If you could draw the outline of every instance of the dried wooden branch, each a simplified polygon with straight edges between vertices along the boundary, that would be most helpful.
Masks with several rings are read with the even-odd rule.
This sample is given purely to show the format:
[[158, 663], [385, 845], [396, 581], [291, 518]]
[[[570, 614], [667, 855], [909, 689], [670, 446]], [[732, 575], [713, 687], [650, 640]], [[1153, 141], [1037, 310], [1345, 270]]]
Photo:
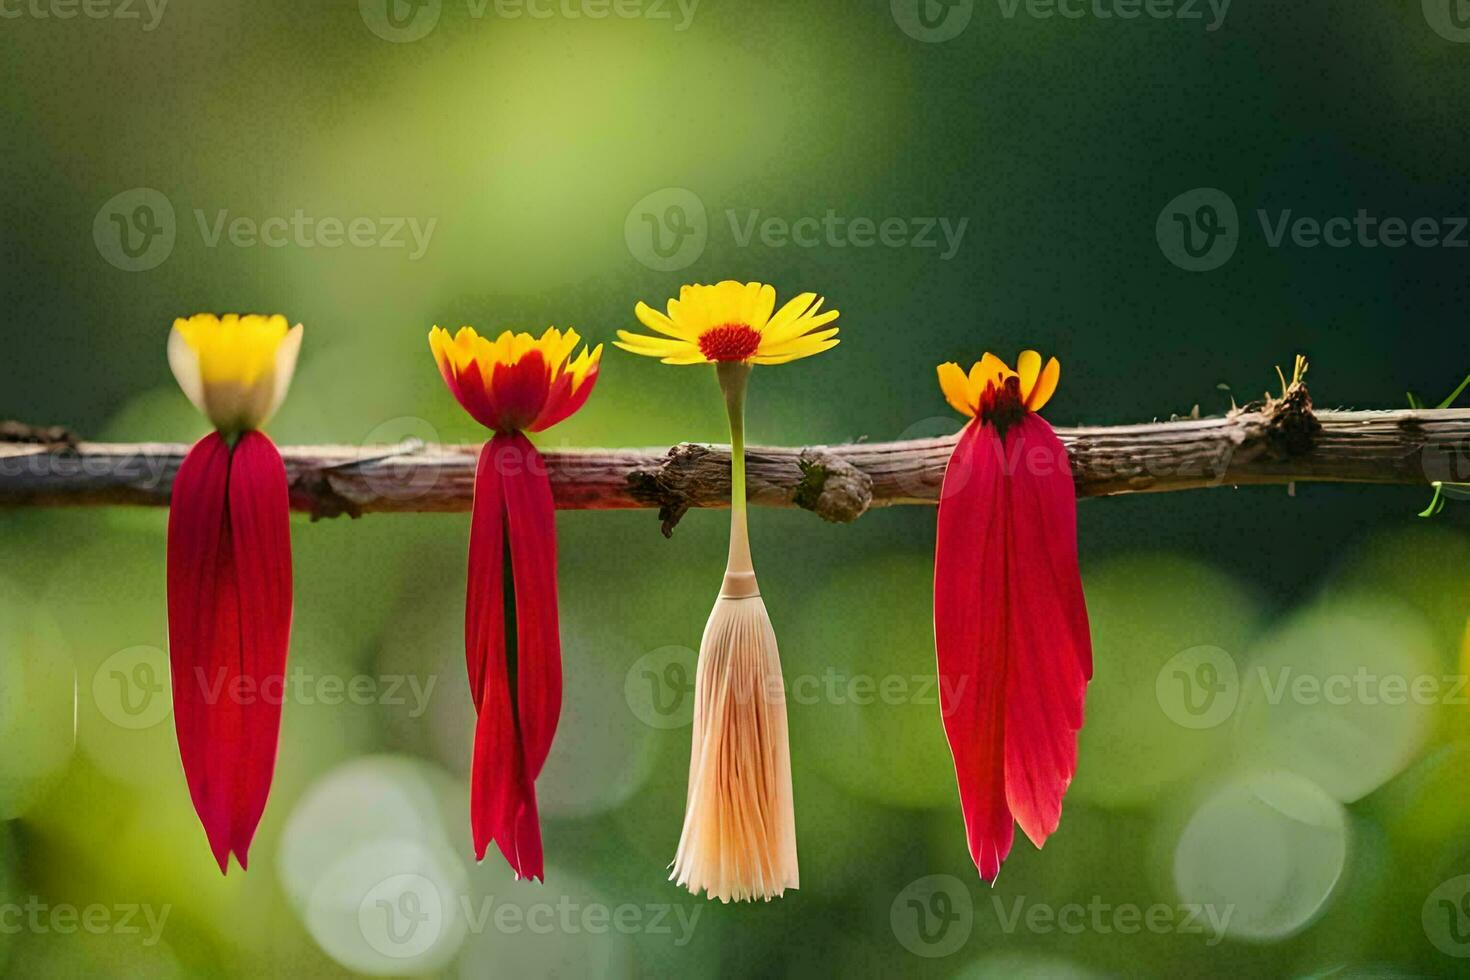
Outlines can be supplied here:
[[[1080, 496], [1100, 496], [1230, 485], [1335, 482], [1410, 484], [1470, 482], [1470, 410], [1313, 411], [1305, 387], [1293, 384], [1284, 397], [1225, 417], [1057, 430], [1070, 454]], [[897, 442], [748, 450], [750, 501], [766, 506], [801, 506], [834, 523], [853, 520], [874, 506], [936, 503], [955, 437]], [[283, 448], [295, 508], [321, 517], [382, 512], [444, 512], [470, 509], [477, 447], [410, 444], [395, 447], [327, 446]], [[0, 506], [167, 505], [173, 476], [188, 447], [176, 444], [111, 444], [76, 441], [64, 430], [33, 430], [0, 432]], [[557, 507], [569, 509], [658, 508], [667, 532], [688, 508], [728, 505], [729, 459], [727, 447], [685, 444], [666, 450], [547, 451], [546, 458]], [[60, 442], [34, 437], [36, 433], [65, 432]], [[1026, 466], [1024, 455], [1008, 465]]]

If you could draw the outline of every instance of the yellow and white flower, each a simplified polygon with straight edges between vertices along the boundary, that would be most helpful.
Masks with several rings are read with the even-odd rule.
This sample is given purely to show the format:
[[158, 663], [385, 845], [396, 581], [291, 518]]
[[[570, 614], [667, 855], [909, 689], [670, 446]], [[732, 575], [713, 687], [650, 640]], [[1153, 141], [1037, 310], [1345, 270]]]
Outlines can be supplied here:
[[201, 314], [175, 320], [168, 342], [168, 362], [185, 396], [223, 433], [231, 434], [259, 429], [271, 418], [284, 399], [296, 366], [303, 330], [301, 324], [288, 328], [288, 321], [282, 315], [224, 315]]

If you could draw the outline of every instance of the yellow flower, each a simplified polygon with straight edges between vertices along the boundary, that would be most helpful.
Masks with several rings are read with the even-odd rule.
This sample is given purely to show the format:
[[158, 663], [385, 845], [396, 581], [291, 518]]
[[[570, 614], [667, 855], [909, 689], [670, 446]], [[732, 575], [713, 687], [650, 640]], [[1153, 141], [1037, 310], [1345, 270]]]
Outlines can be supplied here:
[[295, 367], [304, 328], [299, 324], [290, 329], [284, 316], [199, 314], [187, 319], [176, 319], [168, 341], [168, 362], [182, 390], [193, 404], [223, 433], [236, 433], [260, 428], [274, 414], [286, 395]]
[[938, 378], [942, 391], [950, 405], [967, 416], [974, 417], [985, 409], [987, 401], [993, 401], [1011, 379], [1017, 379], [1021, 407], [1028, 411], [1037, 412], [1050, 400], [1056, 389], [1060, 372], [1059, 362], [1054, 356], [1043, 367], [1041, 357], [1036, 351], [1026, 350], [1019, 355], [1015, 371], [996, 355], [986, 352], [980, 361], [974, 364], [968, 374], [956, 363], [948, 362], [937, 366]]
[[573, 328], [563, 332], [551, 326], [538, 338], [524, 332], [503, 331], [494, 341], [479, 335], [472, 327], [463, 326], [453, 335], [436, 325], [430, 332], [429, 343], [443, 379], [463, 408], [482, 425], [500, 432], [527, 430], [535, 433], [561, 421], [582, 407], [596, 382], [600, 370], [601, 344], [590, 351], [585, 344], [577, 358], [570, 357], [581, 339]]
[[639, 321], [662, 336], [641, 335], [619, 330], [616, 346], [635, 354], [661, 358], [664, 364], [682, 364], [737, 362], [757, 364], [778, 364], [819, 353], [837, 345], [837, 328], [818, 330], [838, 317], [838, 311], [819, 312], [824, 300], [813, 293], [802, 293], [776, 311], [776, 290], [766, 283], [725, 281], [715, 285], [684, 285], [677, 300], [668, 301], [667, 316], [640, 302], [635, 311]]

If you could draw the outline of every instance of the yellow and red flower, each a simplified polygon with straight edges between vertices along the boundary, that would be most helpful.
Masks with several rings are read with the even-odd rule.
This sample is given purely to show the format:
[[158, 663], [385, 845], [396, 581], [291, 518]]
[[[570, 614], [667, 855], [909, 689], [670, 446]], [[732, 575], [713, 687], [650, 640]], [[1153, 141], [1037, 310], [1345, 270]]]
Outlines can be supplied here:
[[602, 347], [571, 356], [580, 338], [575, 331], [550, 328], [540, 337], [505, 331], [493, 343], [464, 326], [453, 337], [437, 326], [429, 333], [429, 343], [447, 387], [470, 415], [496, 433], [480, 451], [476, 473], [468, 561], [465, 644], [470, 688], [477, 714], [471, 781], [471, 828], [476, 858], [482, 860], [492, 839], [519, 878], [543, 878], [544, 860], [534, 784], [547, 758], [559, 718], [562, 692], [562, 670], [559, 640], [554, 505], [545, 461], [522, 432], [541, 430], [569, 416], [584, 404], [598, 377]]
[[453, 336], [436, 325], [429, 334], [430, 346], [446, 384], [464, 409], [481, 424], [498, 432], [528, 431], [539, 432], [574, 414], [585, 402], [598, 376], [602, 345], [590, 351], [585, 347], [574, 360], [570, 357], [581, 337], [572, 329], [564, 333], [551, 326], [538, 339], [527, 333], [502, 332], [494, 342], [481, 336], [472, 328], [464, 325]]
[[947, 467], [938, 510], [934, 590], [934, 617], [943, 720], [955, 764], [970, 853], [982, 877], [993, 882], [1012, 845], [1016, 822], [1038, 848], [1059, 825], [1063, 797], [1075, 771], [1086, 686], [1093, 672], [1090, 633], [1078, 566], [1075, 487], [1066, 448], [1037, 412], [1054, 394], [1061, 369], [1055, 357], [1044, 365], [1035, 351], [1024, 351], [1014, 370], [989, 352], [967, 372], [952, 362], [938, 366], [939, 384], [949, 404], [970, 417]]
[[650, 336], [619, 330], [616, 346], [632, 353], [657, 357], [667, 364], [727, 363], [778, 364], [819, 353], [837, 345], [838, 328], [820, 329], [838, 318], [837, 310], [821, 311], [824, 300], [813, 293], [801, 293], [776, 311], [775, 287], [756, 282], [723, 281], [716, 285], [684, 285], [678, 299], [668, 300], [666, 315], [640, 302], [634, 310], [641, 323], [661, 336]]
[[168, 628], [175, 722], [182, 763], [193, 802], [222, 873], [232, 851], [242, 868], [270, 791], [278, 743], [281, 709], [280, 698], [244, 697], [239, 692], [268, 690], [283, 683], [292, 612], [292, 577], [287, 476], [278, 450], [260, 429], [284, 399], [300, 347], [302, 326], [289, 329], [283, 316], [202, 315], [176, 320], [168, 344], [169, 363], [184, 393], [217, 427], [192, 447], [180, 466], [172, 486], [167, 545]]

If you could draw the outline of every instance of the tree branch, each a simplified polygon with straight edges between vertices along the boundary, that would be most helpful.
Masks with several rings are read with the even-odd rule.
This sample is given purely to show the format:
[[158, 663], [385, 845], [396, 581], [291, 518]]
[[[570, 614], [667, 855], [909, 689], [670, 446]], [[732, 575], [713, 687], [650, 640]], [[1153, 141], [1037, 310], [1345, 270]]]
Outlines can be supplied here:
[[[1470, 410], [1313, 411], [1304, 386], [1293, 384], [1282, 398], [1222, 418], [1186, 419], [1150, 424], [1062, 429], [1080, 496], [1169, 491], [1221, 485], [1282, 484], [1307, 481], [1400, 484], [1470, 481]], [[832, 522], [852, 521], [873, 506], [936, 503], [955, 437], [911, 441], [788, 448], [752, 447], [747, 454], [750, 500], [757, 505], [803, 507]], [[470, 509], [478, 447], [413, 444], [392, 447], [317, 446], [283, 448], [294, 508], [322, 517], [380, 512], [444, 512]], [[167, 505], [173, 476], [188, 447], [177, 444], [82, 443], [63, 430], [11, 426], [0, 429], [0, 506]], [[669, 450], [548, 451], [545, 456], [557, 506], [566, 509], [659, 508], [666, 534], [688, 508], [728, 505], [729, 459], [727, 447], [685, 444]], [[1027, 466], [1024, 454], [1006, 465]]]

